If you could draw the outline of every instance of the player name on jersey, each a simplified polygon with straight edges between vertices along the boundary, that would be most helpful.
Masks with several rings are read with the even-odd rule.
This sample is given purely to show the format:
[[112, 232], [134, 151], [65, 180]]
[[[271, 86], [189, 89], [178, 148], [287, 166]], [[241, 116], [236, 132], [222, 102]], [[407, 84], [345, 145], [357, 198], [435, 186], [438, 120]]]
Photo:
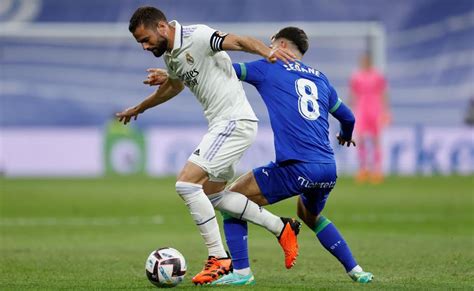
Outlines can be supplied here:
[[320, 72], [310, 67], [305, 67], [307, 68], [300, 66], [301, 65], [297, 62], [293, 63], [285, 64], [283, 64], [287, 71], [295, 71], [312, 74], [318, 77], [320, 76]]

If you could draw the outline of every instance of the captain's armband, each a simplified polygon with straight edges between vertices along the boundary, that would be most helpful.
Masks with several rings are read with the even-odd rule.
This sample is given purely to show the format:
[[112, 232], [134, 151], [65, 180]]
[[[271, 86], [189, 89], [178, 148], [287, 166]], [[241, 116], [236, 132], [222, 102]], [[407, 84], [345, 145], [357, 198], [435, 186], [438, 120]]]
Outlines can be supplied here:
[[210, 39], [210, 46], [212, 50], [216, 52], [218, 51], [222, 51], [222, 45], [225, 38], [228, 34], [229, 33], [224, 33], [219, 31], [215, 31], [212, 35]]

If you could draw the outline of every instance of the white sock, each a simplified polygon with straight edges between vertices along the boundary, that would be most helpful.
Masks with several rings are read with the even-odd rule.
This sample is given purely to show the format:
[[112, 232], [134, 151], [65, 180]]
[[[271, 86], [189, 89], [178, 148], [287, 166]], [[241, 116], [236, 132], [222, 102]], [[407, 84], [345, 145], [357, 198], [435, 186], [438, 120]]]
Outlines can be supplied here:
[[204, 240], [209, 252], [209, 256], [214, 256], [220, 258], [227, 257], [222, 241], [218, 225], [215, 214], [214, 208], [202, 189], [202, 185], [178, 181], [176, 184], [176, 190], [187, 206]]
[[352, 269], [352, 270], [347, 273], [350, 275], [352, 275], [359, 272], [363, 272], [363, 269], [358, 265], [356, 266]]
[[251, 271], [250, 268], [251, 267], [246, 267], [248, 268], [240, 269], [234, 269], [233, 272], [240, 275], [245, 276], [249, 275]]
[[235, 218], [241, 219], [262, 226], [271, 232], [276, 236], [280, 235], [283, 228], [284, 224], [280, 218], [259, 206], [240, 193], [224, 190], [224, 191], [214, 194], [208, 196], [213, 206], [217, 209], [225, 212]]

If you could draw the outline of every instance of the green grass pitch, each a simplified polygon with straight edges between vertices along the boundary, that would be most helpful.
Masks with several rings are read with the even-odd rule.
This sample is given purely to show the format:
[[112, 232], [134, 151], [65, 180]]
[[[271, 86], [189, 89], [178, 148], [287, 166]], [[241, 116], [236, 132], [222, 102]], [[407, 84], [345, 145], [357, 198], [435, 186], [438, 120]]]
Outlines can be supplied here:
[[[200, 270], [207, 255], [203, 242], [185, 206], [174, 191], [174, 178], [132, 178], [74, 179], [0, 179], [0, 228], [1, 232], [0, 251], [0, 290], [48, 289], [52, 290], [69, 289], [86, 290], [109, 289], [155, 289], [144, 276], [144, 262], [150, 252], [158, 247], [170, 246], [179, 249], [187, 259], [188, 271], [184, 281], [177, 289], [205, 288], [191, 285], [191, 277]], [[389, 178], [380, 186], [356, 185], [348, 178], [341, 178], [329, 199], [324, 214], [335, 223], [345, 237], [358, 261], [365, 269], [374, 273], [375, 281], [368, 285], [358, 285], [352, 282], [337, 261], [322, 248], [312, 232], [304, 226], [299, 237], [300, 253], [296, 266], [289, 271], [284, 268], [283, 255], [275, 238], [264, 230], [252, 225], [249, 234], [250, 255], [257, 285], [243, 288], [256, 290], [373, 289], [474, 289], [474, 177], [431, 177]], [[295, 199], [268, 208], [280, 216], [295, 216]]]

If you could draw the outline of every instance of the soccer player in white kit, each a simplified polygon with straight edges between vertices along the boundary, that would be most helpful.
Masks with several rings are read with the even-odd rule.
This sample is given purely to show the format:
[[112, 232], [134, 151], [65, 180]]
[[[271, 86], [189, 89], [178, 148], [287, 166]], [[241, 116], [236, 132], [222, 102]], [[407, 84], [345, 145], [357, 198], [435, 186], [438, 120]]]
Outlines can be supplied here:
[[193, 153], [177, 178], [176, 191], [184, 201], [198, 227], [208, 249], [209, 257], [202, 271], [191, 279], [196, 284], [210, 283], [232, 270], [232, 263], [223, 246], [215, 214], [214, 207], [235, 217], [246, 220], [264, 227], [276, 236], [285, 254], [286, 267], [291, 268], [295, 261], [298, 253], [297, 235], [301, 224], [292, 219], [278, 217], [263, 209], [240, 193], [225, 190], [226, 183], [234, 177], [234, 168], [246, 149], [252, 144], [257, 132], [257, 119], [246, 97], [244, 90], [233, 69], [231, 60], [223, 50], [243, 51], [260, 55], [273, 62], [279, 59], [285, 62], [293, 61], [294, 55], [286, 49], [272, 50], [257, 39], [222, 33], [204, 25], [181, 26], [177, 21], [168, 22], [164, 14], [154, 7], [141, 7], [136, 10], [130, 20], [129, 30], [144, 49], [153, 53], [155, 57], [164, 56], [169, 76], [166, 82], [139, 104], [116, 114], [120, 121], [126, 124], [146, 110], [169, 100], [182, 91], [185, 85], [191, 90], [201, 104], [209, 124], [209, 130]]

